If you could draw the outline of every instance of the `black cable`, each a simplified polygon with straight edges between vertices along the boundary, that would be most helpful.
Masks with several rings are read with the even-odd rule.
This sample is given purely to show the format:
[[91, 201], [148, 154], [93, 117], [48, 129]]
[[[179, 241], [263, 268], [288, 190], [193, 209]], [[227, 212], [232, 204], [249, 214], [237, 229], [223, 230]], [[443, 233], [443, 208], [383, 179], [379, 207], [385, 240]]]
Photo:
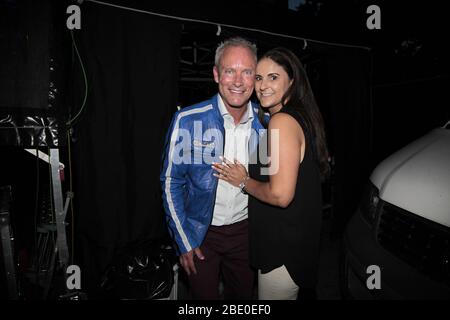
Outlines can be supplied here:
[[82, 113], [84, 110], [86, 103], [88, 95], [88, 86], [89, 86], [85, 69], [84, 64], [79, 53], [73, 33], [72, 29], [70, 32], [72, 40], [72, 47], [76, 54], [82, 71], [85, 88], [85, 93], [82, 104], [79, 110], [75, 116], [69, 120], [67, 121], [66, 125], [69, 127], [73, 127], [77, 119]]
[[235, 29], [256, 32], [264, 34], [287, 38], [300, 40], [304, 41], [306, 47], [307, 42], [322, 44], [331, 46], [346, 47], [357, 48], [371, 51], [371, 48], [363, 46], [329, 42], [300, 37], [277, 33], [265, 30], [254, 28], [244, 27], [235, 25], [231, 25], [213, 21], [203, 20], [187, 18], [165, 14], [128, 7], [112, 4], [112, 3], [95, 0], [85, 0], [87, 1], [98, 4], [117, 8], [134, 12], [147, 14], [164, 18], [172, 19], [182, 21], [201, 23], [205, 24], [214, 25], [218, 27], [217, 37], [222, 31], [222, 26]]

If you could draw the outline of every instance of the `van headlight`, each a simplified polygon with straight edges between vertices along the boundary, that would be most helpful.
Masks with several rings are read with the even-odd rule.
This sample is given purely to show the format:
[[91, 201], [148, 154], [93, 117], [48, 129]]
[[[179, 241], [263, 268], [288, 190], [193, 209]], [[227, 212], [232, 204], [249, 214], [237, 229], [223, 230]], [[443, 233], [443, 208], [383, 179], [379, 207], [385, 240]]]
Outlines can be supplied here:
[[379, 193], [378, 189], [373, 183], [369, 181], [369, 182], [365, 189], [360, 205], [360, 210], [364, 219], [372, 225], [376, 221], [378, 204], [379, 204], [380, 200], [378, 195]]

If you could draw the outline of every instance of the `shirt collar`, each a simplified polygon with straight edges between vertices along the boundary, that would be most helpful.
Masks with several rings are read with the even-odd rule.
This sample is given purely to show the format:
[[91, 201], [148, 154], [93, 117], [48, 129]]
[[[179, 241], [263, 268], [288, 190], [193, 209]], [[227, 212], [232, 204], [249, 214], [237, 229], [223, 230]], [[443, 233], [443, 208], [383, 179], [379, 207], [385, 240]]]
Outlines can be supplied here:
[[[253, 120], [254, 116], [253, 110], [250, 100], [247, 105], [247, 112], [243, 114], [243, 115], [240, 122], [242, 124], [248, 123], [246, 122]], [[223, 118], [229, 117], [232, 118], [232, 117], [225, 106], [222, 98], [219, 93], [218, 98], [218, 107], [221, 114]]]

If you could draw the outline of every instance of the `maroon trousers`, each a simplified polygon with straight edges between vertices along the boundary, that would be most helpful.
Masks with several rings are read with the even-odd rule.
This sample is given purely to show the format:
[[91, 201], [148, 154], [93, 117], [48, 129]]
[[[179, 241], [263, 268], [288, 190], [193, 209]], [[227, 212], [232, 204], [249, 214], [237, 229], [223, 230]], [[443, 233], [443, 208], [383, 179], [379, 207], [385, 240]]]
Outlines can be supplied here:
[[254, 286], [255, 275], [249, 264], [248, 239], [248, 221], [244, 220], [234, 224], [223, 226], [210, 226], [205, 238], [200, 248], [206, 259], [200, 260], [194, 256], [194, 262], [197, 270], [197, 274], [192, 274], [188, 277], [192, 296], [193, 299], [199, 299], [218, 300], [222, 298], [219, 293], [219, 283], [222, 277], [224, 288], [224, 299], [243, 299], [247, 300], [252, 299]]

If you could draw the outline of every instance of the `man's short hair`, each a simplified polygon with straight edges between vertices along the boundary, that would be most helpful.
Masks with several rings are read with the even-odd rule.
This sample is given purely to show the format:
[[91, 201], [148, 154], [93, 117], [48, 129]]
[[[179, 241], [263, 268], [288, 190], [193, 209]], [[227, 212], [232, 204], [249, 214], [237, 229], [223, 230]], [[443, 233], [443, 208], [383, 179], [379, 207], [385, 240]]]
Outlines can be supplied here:
[[241, 37], [235, 37], [227, 39], [219, 44], [216, 50], [215, 57], [215, 66], [219, 68], [220, 59], [221, 59], [226, 48], [231, 47], [243, 47], [249, 49], [253, 54], [255, 58], [256, 61], [257, 59], [257, 48], [255, 44]]

